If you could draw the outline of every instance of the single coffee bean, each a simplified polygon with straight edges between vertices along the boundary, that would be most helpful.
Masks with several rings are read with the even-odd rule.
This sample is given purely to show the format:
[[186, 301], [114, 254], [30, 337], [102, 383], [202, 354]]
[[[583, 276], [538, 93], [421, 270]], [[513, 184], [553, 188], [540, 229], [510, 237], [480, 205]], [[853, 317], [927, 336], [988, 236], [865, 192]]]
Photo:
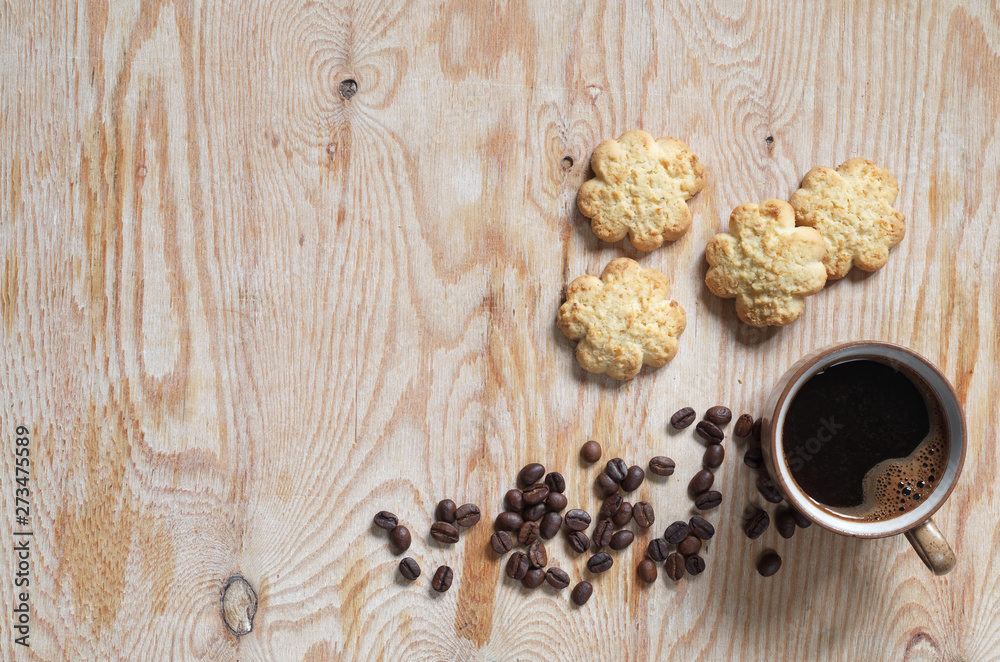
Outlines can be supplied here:
[[622, 458], [613, 458], [607, 462], [605, 469], [605, 473], [609, 475], [615, 482], [620, 484], [625, 479], [628, 469], [628, 467]]
[[603, 573], [612, 567], [613, 563], [613, 559], [609, 554], [601, 552], [591, 557], [587, 563], [587, 567], [590, 572], [596, 574]]
[[708, 491], [712, 486], [714, 482], [714, 474], [706, 468], [697, 472], [692, 478], [688, 486], [688, 491], [691, 496], [695, 497]]
[[794, 517], [790, 511], [786, 510], [780, 510], [775, 517], [775, 527], [781, 537], [787, 539], [791, 538], [794, 534], [796, 529], [796, 525]]
[[434, 590], [440, 593], [443, 593], [449, 590], [453, 581], [453, 571], [448, 565], [441, 565], [436, 571], [432, 580], [432, 586]]
[[499, 514], [496, 518], [494, 524], [495, 530], [500, 531], [517, 532], [523, 523], [523, 519], [521, 515], [514, 512], [506, 511]]
[[567, 527], [573, 531], [585, 531], [590, 525], [591, 521], [591, 517], [586, 511], [579, 509], [573, 509], [568, 511], [564, 518]]
[[539, 533], [543, 539], [551, 539], [557, 534], [561, 527], [563, 519], [562, 516], [555, 512], [549, 512], [542, 518], [539, 529]]
[[567, 572], [559, 568], [549, 568], [545, 575], [545, 579], [548, 584], [557, 590], [561, 590], [567, 587], [570, 582], [570, 578]]
[[725, 406], [718, 405], [707, 410], [704, 418], [717, 426], [723, 426], [729, 423], [732, 418], [732, 412]]
[[639, 488], [645, 478], [645, 473], [643, 469], [636, 465], [634, 465], [628, 468], [627, 473], [621, 484], [622, 489], [627, 492], [631, 492]]
[[562, 493], [549, 491], [550, 492], [545, 502], [545, 507], [547, 511], [558, 513], [565, 509], [568, 503], [567, 497]]
[[598, 517], [601, 519], [611, 519], [621, 506], [624, 500], [620, 494], [614, 494], [605, 499], [599, 511]]
[[412, 581], [418, 578], [421, 572], [418, 563], [411, 557], [406, 557], [399, 562], [399, 572], [407, 580]]
[[641, 580], [647, 583], [652, 583], [656, 581], [658, 572], [655, 563], [648, 559], [644, 559], [637, 565], [637, 574]]
[[744, 438], [748, 436], [751, 432], [753, 427], [753, 417], [748, 414], [743, 414], [738, 418], [734, 428], [734, 433], [737, 437]]
[[762, 473], [757, 480], [756, 486], [758, 491], [764, 499], [772, 503], [780, 503], [784, 499], [774, 483], [766, 473]]
[[709, 443], [721, 443], [724, 439], [725, 436], [722, 430], [715, 424], [706, 420], [701, 420], [696, 427], [696, 432]]
[[749, 467], [753, 469], [759, 469], [763, 464], [763, 455], [762, 450], [758, 447], [749, 446], [744, 454], [743, 461]]
[[599, 443], [593, 440], [589, 440], [581, 448], [580, 455], [583, 460], [588, 463], [593, 463], [598, 461], [601, 457], [602, 453], [602, 449]]
[[457, 542], [459, 538], [459, 532], [455, 526], [446, 522], [439, 521], [432, 524], [430, 532], [433, 539], [441, 543], [449, 544], [453, 544]]
[[545, 547], [540, 541], [531, 542], [527, 552], [530, 564], [535, 568], [544, 568], [547, 564], [547, 553]]
[[625, 527], [631, 519], [633, 514], [634, 508], [628, 501], [623, 501], [619, 508], [612, 516], [612, 522], [618, 527]]
[[578, 553], [584, 553], [588, 551], [591, 543], [589, 537], [582, 531], [572, 531], [567, 536], [569, 545], [572, 550]]
[[762, 437], [762, 418], [757, 418], [754, 422], [751, 432], [751, 438], [760, 444]]
[[781, 566], [781, 558], [776, 552], [768, 552], [761, 557], [757, 565], [757, 569], [760, 574], [765, 577], [770, 577], [777, 573]]
[[682, 429], [691, 425], [696, 420], [696, 413], [694, 409], [690, 407], [684, 407], [673, 414], [670, 419], [671, 426], [676, 429]]
[[530, 569], [530, 563], [527, 556], [524, 552], [517, 551], [510, 556], [506, 565], [506, 573], [509, 578], [520, 581]]
[[539, 503], [525, 508], [522, 512], [522, 517], [523, 519], [537, 522], [541, 520], [544, 515], [547, 511], [547, 506], [543, 503]]
[[520, 471], [517, 477], [517, 483], [523, 487], [531, 486], [539, 482], [543, 477], [545, 473], [545, 469], [543, 465], [539, 463], [531, 463], [524, 466]]
[[715, 533], [715, 528], [710, 522], [699, 516], [693, 516], [688, 523], [691, 533], [704, 541], [711, 539]]
[[545, 581], [546, 575], [545, 570], [538, 568], [530, 569], [521, 580], [522, 584], [525, 588], [532, 589], [538, 588]]
[[505, 531], [498, 531], [493, 534], [490, 539], [490, 544], [493, 550], [499, 555], [507, 554], [513, 547], [513, 540], [510, 534]]
[[473, 504], [464, 504], [455, 511], [455, 521], [459, 526], [467, 528], [472, 526], [479, 522], [481, 518], [481, 513], [479, 507]]
[[583, 580], [575, 586], [571, 593], [571, 599], [574, 604], [578, 606], [583, 606], [590, 598], [592, 596], [593, 590], [592, 584]]
[[374, 517], [374, 524], [380, 528], [387, 530], [393, 530], [398, 524], [398, 519], [396, 515], [387, 511], [379, 511]]
[[654, 524], [655, 520], [655, 515], [654, 510], [651, 504], [644, 501], [636, 503], [632, 509], [632, 516], [638, 526], [642, 528], [648, 528]]
[[722, 501], [722, 494], [717, 491], [713, 490], [699, 495], [695, 500], [695, 507], [699, 510], [709, 510], [718, 507]]
[[685, 562], [685, 567], [688, 574], [695, 576], [702, 573], [705, 569], [705, 561], [701, 556], [695, 555], [686, 557]]
[[682, 521], [675, 521], [666, 528], [663, 535], [663, 539], [667, 542], [674, 545], [678, 544], [690, 535], [689, 523]]
[[449, 499], [443, 499], [437, 505], [435, 511], [436, 520], [451, 523], [455, 523], [457, 506], [453, 500]]
[[614, 524], [609, 520], [601, 520], [595, 526], [592, 538], [593, 543], [596, 548], [600, 549], [609, 545], [614, 532]]
[[523, 499], [526, 506], [532, 506], [543, 503], [548, 496], [550, 491], [547, 485], [543, 483], [537, 483], [528, 487], [523, 490]]
[[646, 554], [648, 558], [655, 562], [660, 563], [664, 561], [669, 553], [669, 550], [667, 542], [661, 538], [656, 538], [649, 542]]
[[544, 482], [551, 493], [565, 493], [565, 480], [561, 473], [555, 472], [551, 472], [545, 476]]
[[744, 523], [744, 531], [747, 537], [751, 539], [758, 539], [766, 530], [771, 522], [769, 516], [765, 510], [756, 509]]
[[505, 495], [504, 500], [504, 504], [507, 510], [519, 513], [524, 508], [523, 497], [523, 493], [518, 489], [510, 489]]
[[600, 493], [607, 496], [618, 492], [620, 488], [619, 484], [614, 481], [608, 474], [602, 471], [595, 480], [595, 485]]
[[796, 509], [794, 508], [790, 508], [790, 511], [797, 526], [801, 528], [808, 528], [813, 523], [810, 519]]
[[610, 543], [611, 549], [618, 551], [625, 549], [633, 543], [634, 539], [634, 533], [628, 529], [617, 531], [611, 536]]
[[665, 456], [656, 456], [649, 460], [648, 466], [649, 471], [655, 475], [662, 476], [669, 476], [673, 474], [676, 466], [674, 460]]
[[526, 546], [532, 544], [538, 539], [540, 531], [540, 527], [538, 523], [531, 521], [525, 521], [522, 525], [518, 532], [517, 538], [519, 543]]
[[675, 552], [668, 555], [664, 563], [665, 571], [668, 577], [673, 581], [678, 581], [685, 575], [685, 558], [680, 554]]
[[700, 552], [702, 545], [702, 541], [695, 536], [690, 535], [682, 541], [678, 546], [678, 551], [686, 557], [695, 555]]
[[390, 531], [390, 540], [394, 548], [399, 552], [404, 552], [410, 547], [411, 541], [411, 535], [406, 526], [398, 525]]
[[706, 449], [703, 458], [703, 465], [708, 469], [715, 469], [723, 464], [725, 454], [724, 447], [720, 444], [710, 444]]

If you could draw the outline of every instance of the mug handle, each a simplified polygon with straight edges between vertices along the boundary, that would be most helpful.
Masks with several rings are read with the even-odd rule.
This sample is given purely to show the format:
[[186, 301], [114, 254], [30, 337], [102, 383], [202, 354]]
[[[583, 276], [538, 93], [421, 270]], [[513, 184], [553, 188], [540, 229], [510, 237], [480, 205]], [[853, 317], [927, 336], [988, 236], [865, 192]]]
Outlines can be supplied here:
[[930, 518], [919, 525], [904, 532], [905, 536], [926, 566], [936, 575], [943, 575], [951, 571], [956, 566], [956, 557], [951, 547], [938, 528]]

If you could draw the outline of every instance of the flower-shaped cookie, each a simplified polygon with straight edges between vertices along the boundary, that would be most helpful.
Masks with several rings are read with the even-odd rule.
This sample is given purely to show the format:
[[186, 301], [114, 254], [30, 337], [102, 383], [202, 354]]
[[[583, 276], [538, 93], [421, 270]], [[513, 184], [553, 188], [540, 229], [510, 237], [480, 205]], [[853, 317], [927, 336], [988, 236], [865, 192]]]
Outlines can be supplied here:
[[630, 258], [617, 258], [607, 265], [600, 279], [587, 275], [576, 278], [568, 287], [566, 302], [559, 308], [557, 325], [567, 337], [578, 342], [576, 353], [577, 360], [585, 370], [595, 373], [605, 373], [618, 380], [628, 380], [638, 374], [643, 364], [661, 368], [677, 353], [678, 338], [686, 326], [685, 312], [677, 302], [666, 298], [669, 282], [664, 274], [654, 268], [644, 268]]
[[582, 184], [576, 201], [582, 214], [592, 219], [592, 231], [603, 241], [616, 242], [628, 235], [633, 245], [640, 250], [649, 251], [656, 249], [666, 240], [673, 241], [682, 236], [691, 226], [691, 214], [685, 201], [700, 191], [704, 185], [703, 166], [684, 143], [674, 138], [655, 139], [645, 131], [635, 130], [624, 133], [619, 139], [603, 141], [594, 151], [591, 164], [596, 176]]
[[794, 212], [789, 204], [781, 200], [769, 199], [759, 205], [750, 203], [738, 206], [731, 214], [729, 224], [730, 234], [716, 234], [706, 247], [706, 258], [710, 266], [706, 276], [706, 284], [715, 295], [725, 298], [736, 298], [736, 312], [741, 320], [752, 326], [786, 325], [796, 320], [803, 313], [805, 297], [819, 292], [826, 283], [826, 271], [822, 261], [825, 251], [823, 236], [815, 229], [795, 226]]
[[855, 158], [847, 161], [834, 170], [827, 167], [815, 167], [807, 173], [799, 189], [791, 197], [790, 202], [795, 211], [797, 225], [815, 227], [823, 236], [826, 244], [827, 254], [824, 260], [828, 279], [843, 278], [854, 265], [865, 271], [875, 271], [887, 263], [889, 249], [900, 242], [905, 234], [905, 217], [891, 206], [898, 194], [898, 186], [895, 178], [886, 170], [865, 159]]

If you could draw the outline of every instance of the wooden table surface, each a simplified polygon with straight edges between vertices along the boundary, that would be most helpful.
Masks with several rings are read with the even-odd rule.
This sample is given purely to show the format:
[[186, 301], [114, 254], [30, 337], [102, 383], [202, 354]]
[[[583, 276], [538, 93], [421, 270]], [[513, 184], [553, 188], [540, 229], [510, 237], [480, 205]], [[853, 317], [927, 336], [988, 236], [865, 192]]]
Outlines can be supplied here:
[[[1000, 507], [997, 477], [1000, 273], [1000, 8], [972, 2], [535, 2], [14, 2], [0, 3], [0, 302], [3, 340], [0, 403], [3, 570], [0, 658], [46, 660], [722, 660], [997, 659], [1000, 648]], [[710, 516], [720, 531], [704, 550], [709, 569], [698, 578], [640, 586], [633, 572], [650, 534], [620, 554], [584, 609], [571, 608], [567, 594], [512, 585], [487, 545], [492, 520], [520, 465], [533, 460], [566, 474], [571, 507], [598, 504], [578, 447], [592, 437], [612, 456], [643, 464], [655, 453], [674, 457], [679, 473], [639, 490], [658, 510], [656, 530], [690, 511], [685, 486], [702, 453], [692, 434], [668, 432], [667, 419], [678, 407], [722, 404], [754, 414], [785, 367], [811, 349], [856, 338], [901, 342], [928, 357], [952, 380], [966, 409], [971, 442], [961, 483], [936, 518], [960, 558], [952, 575], [933, 578], [902, 538], [852, 541], [813, 527], [785, 541], [773, 529], [751, 542], [740, 531], [742, 509], [760, 499], [734, 445], [718, 477], [726, 502]], [[704, 246], [738, 203], [790, 196], [807, 170], [858, 156], [874, 159], [897, 176], [908, 235], [877, 274], [853, 273], [809, 300], [803, 318], [783, 329], [751, 330], [704, 287]], [[675, 361], [624, 384], [583, 372], [554, 322], [565, 284], [621, 255], [664, 270], [689, 320]], [[650, 254], [598, 241], [574, 205], [594, 146], [633, 127], [685, 140], [707, 168], [707, 188], [691, 202], [694, 224], [685, 237]], [[13, 643], [15, 493], [14, 440], [18, 424], [30, 428], [31, 452], [30, 652]], [[235, 571], [247, 577], [260, 598], [252, 633], [236, 638], [220, 616], [220, 586]], [[449, 548], [427, 536], [436, 500], [480, 503], [487, 517]], [[423, 576], [408, 586], [372, 514], [391, 509], [410, 526]], [[587, 573], [559, 536], [549, 554], [577, 580]], [[780, 574], [765, 581], [752, 564], [769, 547], [785, 558]], [[442, 562], [456, 570], [451, 592], [433, 595], [429, 577]]]

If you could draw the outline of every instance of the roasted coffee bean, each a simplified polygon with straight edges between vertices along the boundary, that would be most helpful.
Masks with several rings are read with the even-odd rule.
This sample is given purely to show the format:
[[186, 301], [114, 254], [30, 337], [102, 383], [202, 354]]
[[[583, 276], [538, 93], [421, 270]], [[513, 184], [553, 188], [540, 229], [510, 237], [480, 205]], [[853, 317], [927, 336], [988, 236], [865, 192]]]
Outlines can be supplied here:
[[609, 520], [601, 520], [596, 525], [593, 532], [592, 540], [595, 547], [599, 549], [603, 548], [609, 545], [614, 532], [614, 524]]
[[505, 531], [498, 531], [493, 534], [490, 539], [490, 544], [492, 548], [497, 554], [501, 555], [505, 554], [511, 550], [513, 546], [513, 540], [510, 534]]
[[441, 565], [436, 571], [432, 580], [432, 586], [434, 590], [440, 593], [443, 593], [449, 590], [453, 581], [453, 571], [448, 565]]
[[595, 485], [600, 493], [606, 496], [619, 492], [620, 487], [609, 475], [602, 471], [595, 480]]
[[690, 535], [689, 523], [682, 521], [675, 521], [666, 528], [663, 535], [663, 539], [667, 542], [674, 545], [678, 544]]
[[548, 486], [543, 483], [537, 483], [528, 487], [523, 490], [523, 499], [526, 507], [543, 503], [550, 493]]
[[552, 539], [558, 532], [562, 525], [562, 516], [555, 512], [548, 512], [542, 519], [540, 524], [539, 531], [540, 534], [543, 539]]
[[529, 547], [527, 553], [530, 564], [535, 568], [544, 568], [547, 564], [547, 553], [543, 544], [539, 541], [534, 541]]
[[522, 518], [527, 521], [528, 520], [537, 522], [541, 520], [544, 515], [547, 511], [547, 506], [543, 503], [539, 503], [525, 508], [522, 512]]
[[585, 531], [590, 525], [591, 521], [591, 517], [586, 511], [579, 509], [572, 509], [566, 513], [564, 520], [567, 527], [573, 531]]
[[539, 463], [531, 463], [524, 466], [520, 471], [517, 477], [517, 481], [520, 486], [525, 487], [533, 485], [539, 482], [545, 474], [545, 467]]
[[664, 563], [665, 571], [668, 577], [675, 582], [680, 580], [685, 575], [685, 558], [680, 554], [675, 552], [668, 555]]
[[781, 537], [787, 539], [791, 538], [795, 532], [796, 526], [794, 517], [790, 511], [786, 510], [780, 510], [775, 517], [775, 527]]
[[598, 517], [601, 519], [609, 519], [613, 517], [624, 501], [623, 498], [620, 494], [614, 494], [605, 499], [599, 511]]
[[695, 576], [702, 573], [705, 569], [705, 561], [701, 556], [695, 555], [686, 557], [685, 562], [685, 567], [688, 574]]
[[665, 560], [669, 552], [668, 544], [663, 538], [654, 538], [648, 545], [646, 554], [648, 558], [655, 562], [660, 563]]
[[674, 460], [665, 456], [656, 456], [649, 460], [648, 467], [649, 471], [655, 475], [662, 476], [669, 476], [673, 474], [676, 466]]
[[704, 541], [711, 539], [715, 533], [715, 528], [710, 522], [699, 516], [693, 516], [688, 523], [691, 533]]
[[766, 473], [762, 473], [758, 478], [756, 485], [758, 491], [764, 499], [772, 503], [780, 503], [783, 499], [782, 495], [774, 483]]
[[690, 535], [682, 541], [678, 546], [678, 551], [686, 557], [695, 555], [700, 552], [702, 545], [702, 541], [694, 535]]
[[751, 445], [747, 449], [744, 454], [743, 461], [749, 467], [753, 469], [759, 469], [763, 464], [763, 455], [762, 451], [759, 447], [755, 447]]
[[772, 551], [764, 554], [758, 562], [757, 569], [760, 574], [765, 577], [770, 577], [777, 573], [781, 566], [781, 558], [777, 553]]
[[617, 510], [612, 516], [612, 522], [618, 527], [625, 527], [631, 519], [633, 514], [634, 508], [628, 501], [623, 501], [619, 508]]
[[538, 588], [545, 581], [546, 575], [545, 570], [538, 568], [530, 569], [521, 580], [522, 584], [525, 588], [532, 589]]
[[455, 520], [458, 525], [462, 527], [471, 527], [480, 521], [481, 517], [480, 509], [475, 504], [464, 504], [457, 509], [455, 513]]
[[459, 538], [459, 533], [456, 527], [452, 524], [443, 521], [439, 521], [432, 524], [430, 532], [433, 539], [441, 543], [449, 544], [453, 544], [457, 542]]
[[605, 473], [609, 475], [615, 482], [620, 484], [625, 479], [628, 469], [628, 467], [622, 458], [613, 458], [607, 462], [605, 469]]
[[500, 531], [517, 532], [523, 523], [523, 519], [521, 515], [514, 512], [506, 511], [499, 514], [496, 518], [494, 524], [495, 530]]
[[564, 493], [566, 485], [565, 480], [561, 473], [555, 472], [550, 472], [545, 477], [544, 482], [551, 493]]
[[399, 572], [407, 580], [412, 581], [418, 578], [421, 573], [418, 563], [411, 557], [406, 557], [399, 562]]
[[523, 494], [519, 489], [510, 489], [505, 495], [504, 500], [504, 504], [508, 511], [519, 512], [524, 509]]
[[750, 434], [752, 430], [754, 421], [752, 416], [748, 414], [743, 414], [738, 418], [734, 428], [734, 433], [736, 437], [745, 438]]
[[590, 598], [593, 592], [593, 588], [591, 583], [585, 581], [581, 581], [575, 586], [571, 593], [571, 599], [574, 604], [578, 606], [583, 606]]
[[593, 463], [598, 461], [601, 457], [602, 453], [602, 449], [599, 443], [593, 440], [589, 440], [581, 448], [580, 455], [583, 460], [588, 463]]
[[753, 539], [759, 538], [766, 530], [770, 523], [770, 518], [765, 510], [756, 509], [744, 523], [744, 531], [748, 538]]
[[538, 523], [531, 521], [525, 521], [522, 525], [518, 532], [517, 538], [519, 543], [526, 546], [532, 544], [538, 539], [540, 531], [540, 527]]
[[801, 528], [808, 528], [813, 523], [810, 519], [796, 509], [794, 508], [790, 508], [790, 511], [797, 526]]
[[398, 525], [390, 531], [390, 541], [394, 548], [399, 552], [404, 552], [410, 547], [411, 541], [411, 535], [408, 529], [402, 525]]
[[646, 477], [643, 469], [636, 465], [634, 465], [628, 468], [627, 473], [621, 484], [622, 489], [626, 492], [631, 492], [639, 488]]
[[708, 491], [712, 486], [714, 482], [714, 474], [708, 470], [704, 469], [697, 472], [692, 478], [688, 486], [688, 491], [691, 496], [695, 497]]
[[673, 414], [670, 419], [671, 426], [676, 429], [682, 429], [691, 425], [696, 420], [696, 413], [694, 409], [690, 407], [684, 407]]
[[521, 580], [530, 568], [530, 563], [527, 556], [524, 552], [517, 551], [510, 556], [507, 563], [505, 572], [508, 577], [515, 580]]
[[590, 538], [582, 531], [573, 531], [569, 533], [567, 537], [570, 548], [577, 553], [583, 553], [587, 552], [590, 546]]
[[559, 568], [551, 568], [546, 572], [545, 579], [549, 585], [558, 590], [562, 590], [568, 586], [570, 582], [570, 577], [565, 571]]
[[715, 469], [723, 464], [725, 453], [723, 446], [720, 444], [710, 444], [706, 449], [703, 458], [703, 465], [708, 469]]
[[379, 511], [374, 517], [374, 521], [375, 525], [386, 530], [393, 530], [398, 524], [398, 519], [396, 515], [387, 511]]
[[695, 507], [699, 510], [709, 510], [718, 507], [722, 501], [722, 494], [717, 491], [713, 490], [699, 495], [695, 500]]
[[613, 566], [613, 559], [609, 554], [601, 552], [591, 557], [587, 563], [587, 567], [590, 572], [596, 574], [605, 572]]
[[658, 575], [656, 564], [652, 561], [648, 559], [644, 559], [637, 565], [637, 574], [641, 580], [647, 583], [652, 583], [656, 581]]
[[754, 422], [751, 432], [751, 438], [758, 443], [762, 440], [762, 418], [757, 418]]
[[632, 516], [638, 526], [642, 528], [648, 528], [654, 524], [655, 520], [655, 514], [652, 505], [647, 502], [642, 501], [635, 504], [632, 509]]
[[611, 549], [618, 551], [625, 549], [633, 543], [634, 539], [634, 535], [632, 531], [626, 529], [626, 530], [615, 531], [610, 540], [610, 545]]
[[437, 505], [435, 511], [435, 516], [437, 521], [442, 521], [450, 523], [454, 523], [456, 519], [456, 515], [457, 505], [452, 499], [443, 499]]
[[568, 503], [567, 497], [562, 493], [549, 491], [550, 492], [545, 502], [545, 507], [547, 511], [558, 513], [565, 509]]
[[696, 432], [709, 443], [720, 443], [724, 440], [725, 436], [722, 430], [715, 424], [706, 420], [701, 420], [696, 427]]
[[732, 418], [732, 412], [725, 406], [718, 405], [707, 410], [704, 419], [718, 426], [723, 426], [729, 423]]

